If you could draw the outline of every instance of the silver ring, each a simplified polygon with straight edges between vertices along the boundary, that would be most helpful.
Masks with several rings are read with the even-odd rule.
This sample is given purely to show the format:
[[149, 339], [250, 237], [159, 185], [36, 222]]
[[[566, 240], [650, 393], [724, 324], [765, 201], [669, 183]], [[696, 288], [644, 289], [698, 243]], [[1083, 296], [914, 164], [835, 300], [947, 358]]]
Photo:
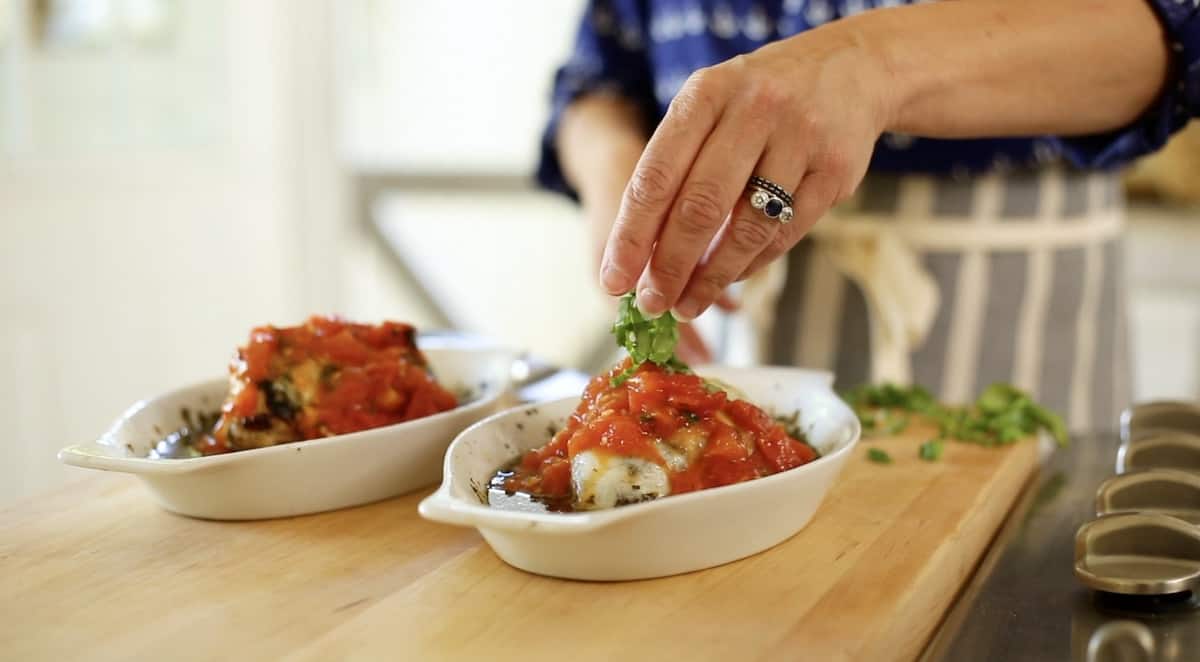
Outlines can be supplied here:
[[791, 221], [794, 215], [791, 196], [779, 186], [765, 179], [756, 176], [751, 178], [748, 184], [750, 205], [769, 219], [785, 224]]
[[749, 178], [748, 186], [764, 189], [769, 193], [773, 194], [783, 200], [789, 206], [793, 204], [793, 199], [791, 195], [785, 188], [774, 182], [760, 176], [754, 175]]

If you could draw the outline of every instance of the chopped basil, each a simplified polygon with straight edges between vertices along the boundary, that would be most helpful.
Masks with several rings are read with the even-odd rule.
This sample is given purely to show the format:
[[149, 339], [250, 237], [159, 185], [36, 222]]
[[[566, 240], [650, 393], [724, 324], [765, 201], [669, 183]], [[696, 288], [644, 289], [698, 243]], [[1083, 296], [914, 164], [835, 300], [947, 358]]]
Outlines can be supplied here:
[[648, 319], [637, 307], [634, 293], [630, 292], [620, 298], [618, 312], [618, 317], [611, 330], [616, 339], [617, 345], [627, 351], [632, 360], [632, 366], [612, 380], [612, 386], [618, 386], [634, 374], [638, 366], [647, 361], [674, 371], [687, 372], [689, 368], [673, 354], [679, 338], [677, 322], [671, 313], [667, 312], [655, 319]]
[[932, 439], [923, 443], [919, 449], [919, 457], [924, 460], [929, 461], [936, 461], [941, 458], [944, 448], [944, 443], [942, 439]]
[[887, 452], [879, 448], [868, 448], [867, 456], [870, 461], [882, 464], [888, 464], [892, 463], [892, 458]]
[[895, 414], [889, 413], [886, 417], [884, 423], [885, 427], [884, 432], [889, 435], [896, 435], [902, 432], [906, 429], [909, 422], [909, 417], [904, 414]]
[[968, 407], [951, 407], [937, 402], [928, 391], [919, 386], [905, 387], [885, 383], [881, 385], [865, 385], [849, 391], [845, 396], [867, 431], [878, 430], [890, 435], [896, 435], [907, 427], [908, 418], [896, 412], [916, 413], [931, 420], [939, 427], [939, 436], [989, 446], [1009, 444], [1045, 429], [1063, 447], [1069, 442], [1065, 424], [1057, 414], [1035, 403], [1029, 395], [1009, 384], [994, 384], [985, 389], [973, 405]]

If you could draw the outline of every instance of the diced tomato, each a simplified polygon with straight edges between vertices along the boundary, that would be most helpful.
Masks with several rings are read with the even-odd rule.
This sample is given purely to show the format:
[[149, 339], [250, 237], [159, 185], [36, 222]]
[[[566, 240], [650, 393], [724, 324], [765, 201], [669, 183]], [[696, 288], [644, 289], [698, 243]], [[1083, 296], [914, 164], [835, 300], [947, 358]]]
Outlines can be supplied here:
[[667, 378], [665, 374], [655, 371], [643, 371], [629, 380], [627, 389], [629, 408], [633, 413], [653, 413], [664, 409], [667, 402]]
[[570, 494], [571, 483], [570, 462], [565, 458], [553, 456], [544, 461], [541, 466], [541, 495], [552, 497], [564, 497]]
[[629, 380], [629, 403], [631, 411], [653, 413], [660, 411], [666, 406], [670, 407], [675, 415], [688, 415], [704, 417], [721, 408], [726, 402], [726, 394], [719, 390], [709, 392], [702, 379], [694, 375], [681, 373], [670, 374], [653, 370], [646, 370]]
[[343, 331], [347, 326], [344, 321], [335, 317], [330, 317], [312, 316], [306, 323], [304, 328], [310, 333], [318, 337], [322, 337], [335, 335]]
[[590, 423], [572, 437], [568, 443], [568, 454], [572, 457], [579, 453], [596, 448], [602, 448], [616, 455], [644, 458], [656, 462], [661, 459], [653, 445], [653, 439], [644, 433], [636, 421], [626, 416], [610, 416]]
[[671, 492], [677, 494], [700, 490], [706, 488], [703, 472], [698, 465], [682, 472], [677, 472], [673, 473], [669, 476]]
[[763, 410], [744, 400], [736, 400], [729, 403], [726, 411], [739, 426], [749, 429], [757, 434], [764, 434], [773, 428], [778, 427], [778, 423], [771, 419]]
[[815, 458], [815, 452], [808, 446], [787, 436], [781, 427], [776, 428], [758, 438], [758, 448], [770, 464], [774, 472], [781, 472], [807, 463]]
[[271, 358], [277, 353], [279, 340], [278, 335], [274, 330], [268, 327], [263, 327], [252, 330], [250, 341], [246, 347], [239, 351], [239, 357], [242, 363], [246, 379], [251, 383], [257, 383], [269, 375]]
[[756, 478], [760, 475], [753, 462], [747, 459], [738, 460], [722, 457], [716, 457], [706, 456], [703, 465], [703, 488], [709, 488], [738, 483]]
[[729, 460], [741, 460], [749, 457], [753, 449], [743, 444], [735, 429], [722, 423], [714, 422], [709, 440], [704, 452], [705, 457], [712, 458], [721, 458]]
[[325, 338], [321, 348], [328, 358], [338, 363], [360, 364], [365, 363], [370, 355], [369, 349], [361, 343], [346, 329]]
[[695, 379], [687, 382], [685, 387], [672, 392], [668, 401], [673, 406], [683, 412], [691, 413], [703, 417], [708, 415], [725, 405], [727, 398], [725, 392], [718, 390], [709, 393], [702, 381]]
[[426, 389], [417, 389], [412, 392], [412, 397], [405, 410], [405, 418], [412, 419], [427, 416], [440, 411], [435, 400], [434, 394], [430, 391]]
[[666, 438], [672, 435], [682, 424], [679, 417], [672, 409], [665, 405], [661, 405], [651, 409], [637, 410], [637, 419], [644, 431], [658, 438]]

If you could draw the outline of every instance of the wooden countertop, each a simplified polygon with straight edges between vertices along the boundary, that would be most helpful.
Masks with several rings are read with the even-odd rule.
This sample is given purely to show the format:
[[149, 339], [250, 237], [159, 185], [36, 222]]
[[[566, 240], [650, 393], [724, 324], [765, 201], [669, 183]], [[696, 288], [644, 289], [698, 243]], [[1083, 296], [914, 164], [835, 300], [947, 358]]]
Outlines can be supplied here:
[[911, 659], [919, 654], [1033, 471], [1038, 455], [1033, 442], [998, 450], [951, 443], [937, 464], [917, 460], [916, 449], [923, 437], [917, 429], [904, 438], [875, 441], [897, 460], [892, 466], [869, 463], [861, 446], [811, 524], [794, 538], [762, 554], [717, 568], [670, 578], [624, 583], [584, 583], [533, 576], [504, 565], [474, 531], [420, 520], [415, 507], [427, 491], [345, 511], [275, 521], [228, 523], [193, 520], [163, 512], [131, 476], [96, 474], [73, 486], [0, 512], [0, 658], [17, 660], [108, 659], [245, 659], [550, 660]]

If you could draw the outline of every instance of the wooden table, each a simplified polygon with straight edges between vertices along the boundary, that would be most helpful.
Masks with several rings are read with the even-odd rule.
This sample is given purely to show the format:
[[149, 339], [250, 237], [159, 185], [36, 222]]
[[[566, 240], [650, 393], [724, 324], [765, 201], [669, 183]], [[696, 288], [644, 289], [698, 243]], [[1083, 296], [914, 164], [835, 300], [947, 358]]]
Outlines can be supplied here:
[[919, 654], [1038, 463], [1035, 443], [1024, 443], [1000, 450], [950, 443], [941, 462], [916, 459], [921, 430], [904, 437], [874, 442], [897, 459], [891, 466], [869, 463], [861, 447], [811, 524], [794, 538], [760, 555], [714, 569], [670, 578], [624, 583], [571, 582], [526, 574], [502, 563], [473, 531], [420, 520], [415, 507], [426, 492], [344, 511], [277, 521], [224, 523], [188, 519], [161, 511], [131, 476], [96, 474], [73, 486], [0, 512], [0, 660], [238, 659], [553, 660], [911, 659]]

